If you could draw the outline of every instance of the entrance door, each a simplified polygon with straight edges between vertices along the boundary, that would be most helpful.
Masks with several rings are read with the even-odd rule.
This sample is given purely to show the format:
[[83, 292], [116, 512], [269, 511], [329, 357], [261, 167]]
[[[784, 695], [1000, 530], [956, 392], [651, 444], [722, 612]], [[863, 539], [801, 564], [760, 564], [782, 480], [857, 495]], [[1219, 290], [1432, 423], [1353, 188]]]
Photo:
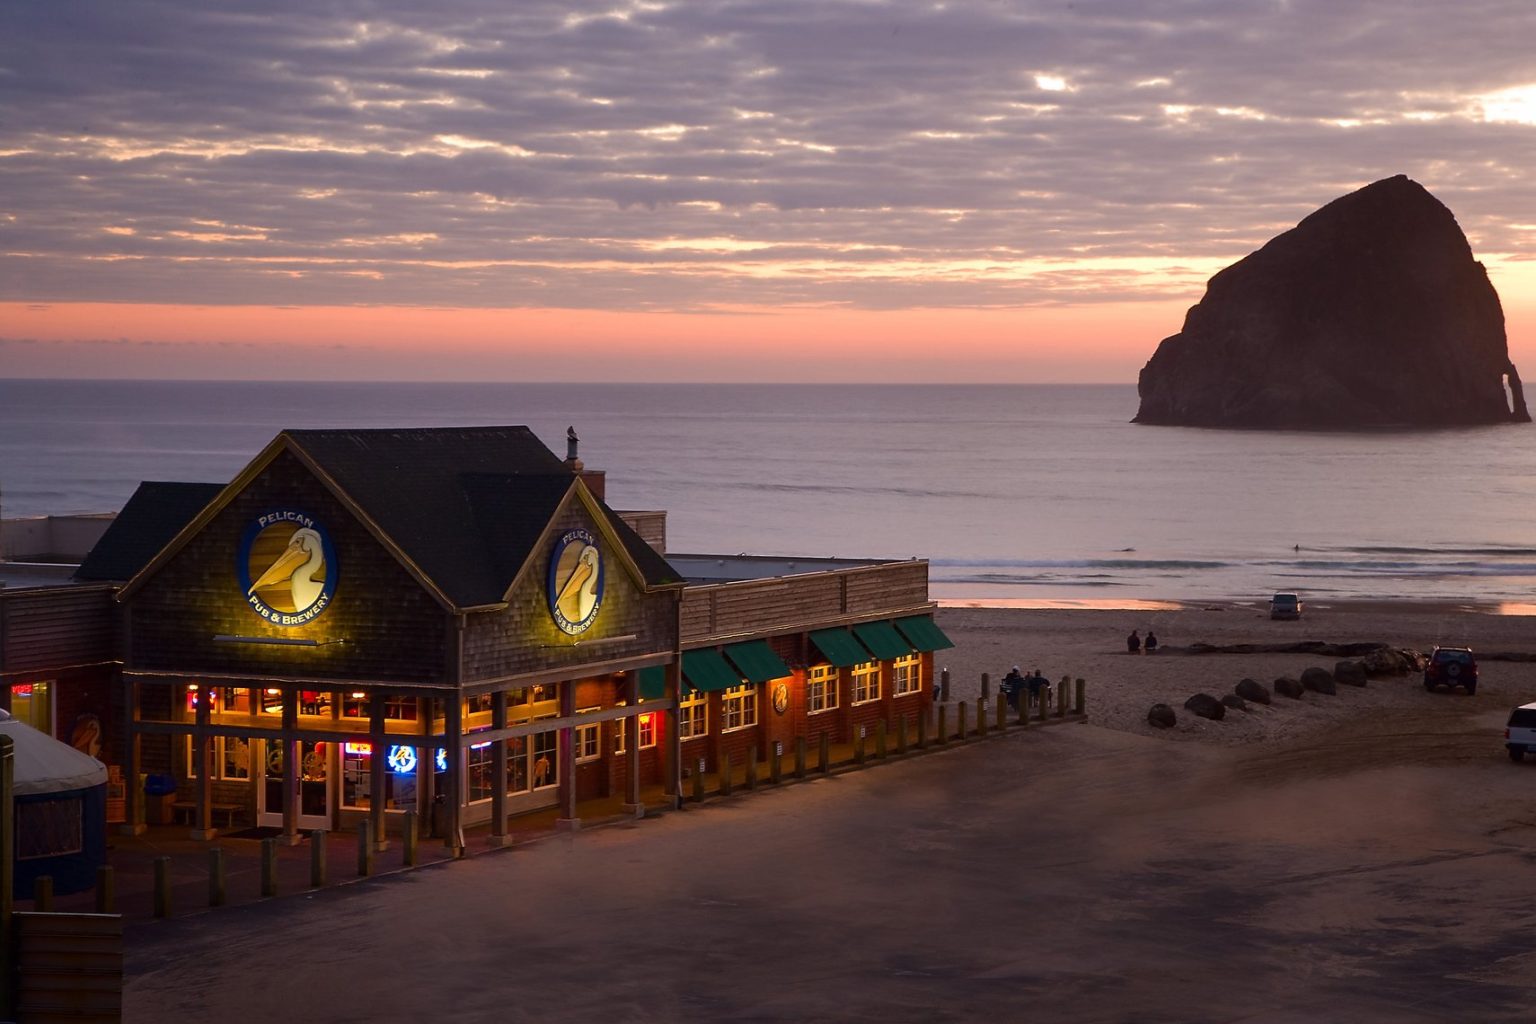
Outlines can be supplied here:
[[[331, 828], [330, 759], [330, 745], [323, 742], [300, 742], [299, 799], [297, 825], [301, 830]], [[262, 741], [262, 777], [258, 784], [258, 825], [280, 827], [282, 823], [282, 791], [288, 777], [283, 744], [279, 741]]]

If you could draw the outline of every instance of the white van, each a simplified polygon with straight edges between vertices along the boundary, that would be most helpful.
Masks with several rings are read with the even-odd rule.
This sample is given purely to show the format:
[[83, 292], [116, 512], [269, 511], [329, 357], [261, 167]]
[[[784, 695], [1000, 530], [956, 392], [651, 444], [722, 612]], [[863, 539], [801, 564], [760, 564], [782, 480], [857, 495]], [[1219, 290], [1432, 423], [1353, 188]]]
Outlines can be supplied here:
[[1514, 709], [1511, 713], [1505, 732], [1506, 745], [1510, 759], [1517, 762], [1522, 760], [1528, 751], [1536, 752], [1536, 703], [1528, 703]]

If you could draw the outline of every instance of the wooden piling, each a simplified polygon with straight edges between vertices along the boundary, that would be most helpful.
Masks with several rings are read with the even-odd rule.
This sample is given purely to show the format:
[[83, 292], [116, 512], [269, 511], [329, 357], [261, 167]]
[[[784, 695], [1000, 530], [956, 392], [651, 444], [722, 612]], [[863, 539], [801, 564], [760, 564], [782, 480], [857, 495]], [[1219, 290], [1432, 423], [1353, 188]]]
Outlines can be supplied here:
[[770, 782], [776, 786], [782, 782], [782, 760], [781, 745], [779, 741], [775, 741], [771, 749], [769, 762], [770, 770]]
[[1030, 695], [1027, 688], [1019, 691], [1018, 708], [1018, 724], [1022, 727], [1027, 727], [1030, 722]]
[[1060, 718], [1065, 716], [1068, 708], [1069, 693], [1072, 681], [1070, 676], [1064, 675], [1058, 687], [1058, 705], [1056, 713], [1056, 717]]
[[990, 673], [983, 672], [981, 675], [981, 683], [980, 700], [985, 701], [989, 699], [991, 694]]
[[977, 712], [976, 735], [979, 737], [986, 737], [988, 730], [987, 701], [983, 698], [977, 702]]
[[807, 745], [806, 736], [796, 736], [795, 761], [794, 773], [797, 780], [803, 780], [806, 774], [807, 758]]
[[1086, 714], [1085, 703], [1085, 681], [1082, 677], [1075, 680], [1075, 713], [1080, 716]]
[[154, 881], [153, 904], [153, 916], [157, 918], [168, 918], [171, 914], [171, 885], [170, 876], [171, 858], [167, 856], [160, 856], [153, 859], [153, 877]]
[[357, 823], [357, 876], [365, 878], [372, 875], [374, 866], [374, 848], [372, 826], [372, 820], [365, 818]]
[[226, 863], [223, 848], [214, 847], [207, 850], [208, 890], [208, 906], [211, 908], [224, 906], [227, 901], [227, 884]]
[[960, 701], [957, 705], [957, 711], [958, 739], [962, 742], [967, 741], [967, 721], [968, 719], [966, 702]]
[[936, 743], [940, 745], [946, 745], [948, 741], [947, 714], [947, 706], [940, 705], [937, 710], [937, 720]]
[[1049, 717], [1050, 705], [1050, 695], [1048, 686], [1041, 686], [1038, 692], [1038, 718], [1043, 722]]
[[109, 914], [116, 913], [116, 900], [115, 869], [110, 865], [101, 865], [97, 867], [94, 897], [95, 912], [99, 914]]
[[271, 898], [277, 896], [277, 838], [266, 838], [261, 840], [260, 855], [261, 861], [260, 882], [262, 898]]
[[940, 701], [946, 703], [950, 701], [950, 674], [948, 669], [944, 668], [941, 672], [940, 681]]
[[408, 867], [415, 866], [417, 859], [417, 851], [418, 829], [416, 811], [408, 810], [403, 814], [402, 835], [402, 861], [404, 866]]
[[33, 893], [34, 912], [49, 913], [53, 912], [54, 886], [52, 876], [44, 875], [34, 878]]
[[928, 742], [928, 729], [929, 713], [924, 711], [917, 716], [917, 734], [916, 745], [917, 749], [922, 750], [926, 749]]
[[824, 731], [820, 734], [818, 754], [818, 773], [825, 775], [830, 771], [830, 734]]
[[884, 760], [887, 756], [888, 750], [888, 728], [886, 720], [882, 718], [876, 722], [875, 751], [876, 758]]
[[705, 797], [705, 773], [696, 767], [693, 773], [692, 780], [692, 798], [693, 802], [702, 802]]
[[898, 720], [897, 743], [897, 752], [898, 756], [905, 756], [908, 752], [908, 716], [903, 713]]
[[728, 797], [732, 792], [732, 766], [730, 756], [726, 754], [722, 754], [720, 761], [720, 795]]
[[310, 831], [311, 875], [311, 887], [316, 889], [323, 888], [327, 883], [328, 858], [327, 853], [327, 831], [319, 829]]
[[758, 750], [754, 743], [748, 749], [745, 773], [745, 788], [749, 790], [756, 790], [758, 777]]
[[1000, 695], [996, 703], [996, 729], [1000, 732], [1006, 731], [1007, 725], [1007, 701]]
[[854, 747], [854, 763], [861, 766], [865, 763], [865, 738], [864, 727], [860, 726], [855, 734]]

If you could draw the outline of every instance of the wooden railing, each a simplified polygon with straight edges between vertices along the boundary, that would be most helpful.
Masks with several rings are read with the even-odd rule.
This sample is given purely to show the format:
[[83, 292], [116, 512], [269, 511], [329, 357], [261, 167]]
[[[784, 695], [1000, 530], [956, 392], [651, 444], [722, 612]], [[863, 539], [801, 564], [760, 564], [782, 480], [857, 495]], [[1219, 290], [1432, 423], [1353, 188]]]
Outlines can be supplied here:
[[688, 586], [683, 593], [681, 616], [681, 642], [685, 647], [707, 641], [742, 638], [866, 619], [885, 614], [910, 613], [928, 608], [928, 563], [921, 559], [815, 572], [807, 575]]
[[123, 929], [121, 916], [113, 914], [17, 912], [14, 916], [14, 933], [18, 948], [17, 1019], [28, 1024], [47, 1022], [116, 1022], [121, 1020], [123, 967]]

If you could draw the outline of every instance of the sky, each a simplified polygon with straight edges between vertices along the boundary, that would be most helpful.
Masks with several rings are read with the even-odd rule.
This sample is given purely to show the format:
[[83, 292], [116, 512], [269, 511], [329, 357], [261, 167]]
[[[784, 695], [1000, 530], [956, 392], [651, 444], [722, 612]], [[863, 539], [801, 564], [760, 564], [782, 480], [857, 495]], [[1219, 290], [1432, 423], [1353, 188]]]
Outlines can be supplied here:
[[1451, 207], [1504, 300], [1514, 361], [1536, 364], [1536, 138], [1536, 5], [1520, 0], [1419, 4], [1370, 0], [1083, 0], [1077, 3], [790, 0], [590, 3], [573, 0], [263, 0], [262, 4], [15, 0], [0, 6], [0, 376], [305, 379], [1130, 382], [1211, 277], [1329, 200], [1377, 179], [1406, 172]]

